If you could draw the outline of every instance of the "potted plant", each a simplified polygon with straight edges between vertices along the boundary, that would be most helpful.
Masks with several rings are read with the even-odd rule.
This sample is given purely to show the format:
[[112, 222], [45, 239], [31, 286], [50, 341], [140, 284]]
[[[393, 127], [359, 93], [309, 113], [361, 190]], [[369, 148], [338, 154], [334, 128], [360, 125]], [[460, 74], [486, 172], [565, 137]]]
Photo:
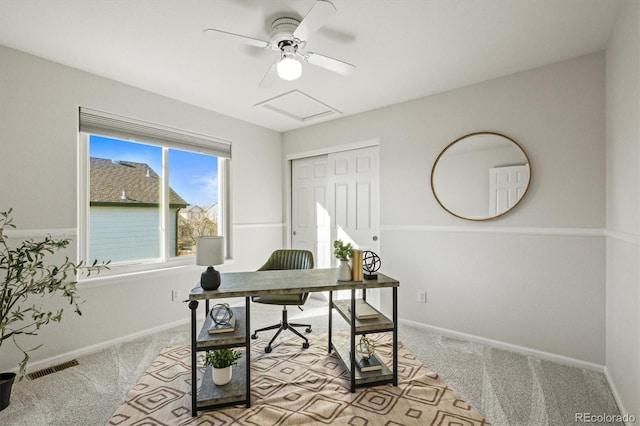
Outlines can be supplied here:
[[206, 351], [204, 364], [205, 366], [212, 365], [212, 375], [214, 383], [219, 386], [227, 384], [232, 379], [232, 366], [237, 366], [237, 361], [242, 357], [243, 353], [232, 348], [220, 349]]
[[348, 260], [353, 254], [353, 248], [351, 243], [344, 244], [341, 240], [337, 240], [333, 242], [334, 251], [334, 255], [340, 262], [338, 266], [337, 273], [337, 281], [350, 281], [352, 277], [351, 273], [351, 269], [349, 265]]
[[[19, 365], [20, 379], [24, 376], [31, 352], [42, 346], [41, 344], [26, 350], [19, 342], [20, 338], [27, 336], [37, 336], [41, 328], [51, 322], [61, 322], [64, 309], [55, 309], [42, 306], [36, 298], [48, 298], [59, 296], [67, 300], [77, 314], [81, 315], [77, 293], [76, 281], [69, 280], [70, 276], [76, 276], [80, 271], [88, 276], [93, 272], [98, 272], [103, 268], [108, 268], [108, 262], [100, 264], [95, 260], [91, 265], [86, 265], [82, 262], [76, 264], [69, 261], [68, 256], [56, 263], [48, 263], [48, 256], [68, 247], [71, 240], [67, 238], [55, 239], [50, 236], [38, 241], [30, 239], [17, 244], [10, 244], [5, 233], [5, 228], [15, 228], [11, 217], [12, 209], [0, 213], [0, 349], [10, 339], [23, 354], [23, 358]], [[10, 372], [0, 374], [0, 410], [4, 409], [9, 403], [11, 388], [17, 373]]]

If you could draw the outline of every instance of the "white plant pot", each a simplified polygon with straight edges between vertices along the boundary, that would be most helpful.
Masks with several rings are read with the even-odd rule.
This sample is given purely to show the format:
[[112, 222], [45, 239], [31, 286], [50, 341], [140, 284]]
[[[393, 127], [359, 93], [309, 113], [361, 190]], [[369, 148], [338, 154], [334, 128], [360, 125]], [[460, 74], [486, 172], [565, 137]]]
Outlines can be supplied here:
[[232, 377], [232, 365], [224, 368], [212, 368], [212, 374], [214, 383], [219, 386], [229, 383]]
[[351, 281], [352, 279], [352, 274], [350, 266], [348, 262], [349, 261], [340, 261], [340, 264], [338, 265], [337, 274], [337, 280], [340, 281]]

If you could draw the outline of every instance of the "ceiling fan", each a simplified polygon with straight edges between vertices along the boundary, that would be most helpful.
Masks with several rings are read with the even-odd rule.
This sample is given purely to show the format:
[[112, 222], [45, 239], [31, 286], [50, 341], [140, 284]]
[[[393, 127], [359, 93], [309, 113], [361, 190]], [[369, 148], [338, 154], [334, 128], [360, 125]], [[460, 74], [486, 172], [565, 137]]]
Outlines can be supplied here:
[[351, 75], [355, 70], [355, 66], [351, 64], [313, 52], [302, 52], [307, 41], [336, 11], [335, 5], [327, 0], [317, 0], [301, 21], [290, 17], [281, 17], [274, 20], [271, 26], [271, 32], [269, 41], [261, 40], [216, 29], [205, 29], [204, 32], [231, 40], [238, 41], [256, 47], [275, 50], [280, 52], [280, 58], [273, 63], [259, 84], [260, 87], [269, 87], [277, 76], [285, 80], [294, 80], [300, 77], [302, 73], [302, 64], [300, 60], [343, 75]]

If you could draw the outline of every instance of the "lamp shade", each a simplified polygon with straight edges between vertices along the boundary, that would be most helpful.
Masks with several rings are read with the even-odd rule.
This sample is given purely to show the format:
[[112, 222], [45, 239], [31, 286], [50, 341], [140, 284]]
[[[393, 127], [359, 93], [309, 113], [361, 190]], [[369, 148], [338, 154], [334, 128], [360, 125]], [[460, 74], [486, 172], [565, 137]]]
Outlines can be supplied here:
[[196, 264], [202, 266], [206, 266], [219, 265], [224, 263], [224, 237], [220, 236], [202, 236], [197, 238], [196, 255]]

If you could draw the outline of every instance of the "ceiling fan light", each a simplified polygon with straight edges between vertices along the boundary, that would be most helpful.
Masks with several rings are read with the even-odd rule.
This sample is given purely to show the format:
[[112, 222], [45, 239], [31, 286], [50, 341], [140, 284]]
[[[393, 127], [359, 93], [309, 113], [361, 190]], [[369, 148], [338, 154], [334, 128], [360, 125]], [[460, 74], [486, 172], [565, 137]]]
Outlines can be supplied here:
[[289, 56], [285, 56], [278, 63], [276, 67], [278, 76], [282, 79], [289, 81], [298, 79], [302, 74], [302, 64], [297, 60]]

